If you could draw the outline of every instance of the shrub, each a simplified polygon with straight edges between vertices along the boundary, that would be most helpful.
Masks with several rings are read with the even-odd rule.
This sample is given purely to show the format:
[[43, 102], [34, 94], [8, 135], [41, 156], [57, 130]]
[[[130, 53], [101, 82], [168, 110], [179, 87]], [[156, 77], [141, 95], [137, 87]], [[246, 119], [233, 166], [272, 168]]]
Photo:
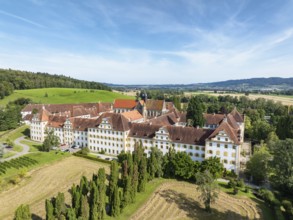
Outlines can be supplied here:
[[86, 147], [83, 148], [79, 151], [78, 152], [79, 154], [86, 155], [90, 152], [88, 148]]
[[233, 194], [236, 195], [238, 194], [238, 188], [235, 186], [233, 189]]
[[234, 179], [231, 179], [228, 183], [228, 187], [231, 188], [235, 188], [236, 187], [236, 183]]
[[18, 184], [21, 180], [19, 177], [20, 176], [16, 176], [12, 177], [9, 181], [9, 183], [10, 183], [14, 185]]
[[27, 169], [23, 168], [25, 169], [21, 169], [18, 175], [19, 175], [20, 178], [23, 178], [27, 176]]
[[245, 185], [243, 179], [238, 179], [236, 183], [237, 186], [241, 188], [243, 188]]
[[283, 200], [282, 202], [282, 206], [283, 206], [287, 214], [292, 215], [293, 215], [292, 204], [291, 202], [287, 200]]
[[249, 193], [250, 191], [249, 187], [247, 186], [245, 186], [245, 190], [244, 191], [245, 193]]
[[103, 154], [107, 153], [104, 151], [106, 150], [102, 150], [98, 153]]
[[260, 189], [260, 192], [259, 190], [260, 195], [263, 199], [266, 202], [270, 205], [274, 205], [276, 199], [274, 195], [270, 190], [264, 189]]

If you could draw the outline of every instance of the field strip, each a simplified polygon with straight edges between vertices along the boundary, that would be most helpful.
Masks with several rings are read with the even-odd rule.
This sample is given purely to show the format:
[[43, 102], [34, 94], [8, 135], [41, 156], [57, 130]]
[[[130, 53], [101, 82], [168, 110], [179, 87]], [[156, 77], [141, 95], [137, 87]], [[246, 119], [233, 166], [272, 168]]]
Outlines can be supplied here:
[[33, 171], [29, 179], [7, 191], [0, 192], [0, 220], [12, 219], [15, 209], [21, 204], [30, 204], [31, 212], [43, 218], [45, 217], [44, 203], [46, 199], [57, 195], [58, 192], [64, 192], [68, 203], [70, 202], [68, 189], [70, 189], [73, 183], [78, 184], [82, 175], [84, 175], [91, 179], [93, 173], [97, 172], [100, 167], [105, 167], [107, 174], [109, 171], [108, 164], [99, 163], [81, 158], [75, 157], [69, 157], [50, 166], [46, 166], [37, 170]]
[[219, 192], [219, 197], [212, 206], [213, 212], [209, 213], [205, 212], [202, 202], [199, 198], [200, 194], [197, 190], [196, 185], [184, 182], [172, 181], [162, 184], [153, 194], [149, 199], [130, 219], [133, 220], [154, 220], [152, 219], [161, 220], [192, 219], [215, 219], [219, 220], [223, 219], [263, 219], [261, 211], [257, 206], [257, 204], [251, 200], [244, 198], [236, 198], [223, 192]]

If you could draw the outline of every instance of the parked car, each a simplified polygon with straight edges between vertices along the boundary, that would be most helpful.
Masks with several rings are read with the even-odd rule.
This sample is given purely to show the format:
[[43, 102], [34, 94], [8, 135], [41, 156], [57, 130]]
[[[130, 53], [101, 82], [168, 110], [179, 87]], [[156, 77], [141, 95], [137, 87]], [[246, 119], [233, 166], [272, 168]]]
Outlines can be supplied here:
[[110, 158], [105, 158], [105, 160], [110, 161]]

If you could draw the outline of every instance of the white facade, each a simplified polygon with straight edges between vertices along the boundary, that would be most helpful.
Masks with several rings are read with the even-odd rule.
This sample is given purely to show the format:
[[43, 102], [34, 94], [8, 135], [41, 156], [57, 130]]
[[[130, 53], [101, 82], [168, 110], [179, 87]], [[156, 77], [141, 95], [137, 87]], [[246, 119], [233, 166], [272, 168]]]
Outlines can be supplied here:
[[237, 144], [234, 144], [233, 142], [225, 132], [226, 131], [220, 131], [219, 134], [210, 140], [206, 142], [205, 159], [207, 159], [210, 157], [217, 157], [221, 158], [221, 162], [223, 163], [225, 169], [230, 170], [238, 171], [240, 167], [240, 149], [241, 145]]
[[117, 131], [113, 130], [111, 124], [109, 123], [108, 118], [103, 118], [101, 124], [96, 128], [89, 128], [88, 131], [88, 145], [90, 150], [94, 152], [99, 152], [103, 151], [106, 153], [114, 155], [118, 155], [119, 154], [123, 151], [125, 151], [126, 143], [126, 141], [128, 133], [127, 131]]
[[30, 135], [32, 140], [40, 142], [43, 142], [45, 138], [45, 133], [47, 122], [48, 121], [40, 121], [37, 117], [33, 117], [30, 127]]

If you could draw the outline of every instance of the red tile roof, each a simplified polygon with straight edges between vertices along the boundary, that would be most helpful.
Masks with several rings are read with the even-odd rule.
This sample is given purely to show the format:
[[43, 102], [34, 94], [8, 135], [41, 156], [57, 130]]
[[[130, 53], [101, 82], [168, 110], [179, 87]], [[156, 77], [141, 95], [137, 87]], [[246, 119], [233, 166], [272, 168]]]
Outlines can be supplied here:
[[112, 107], [116, 108], [129, 109], [134, 109], [136, 107], [137, 103], [135, 100], [130, 100], [116, 99], [114, 103], [114, 106]]
[[243, 115], [242, 115], [237, 111], [236, 106], [230, 114], [233, 115], [234, 119], [235, 117], [236, 122], [243, 123], [244, 122], [244, 118]]
[[147, 110], [149, 110], [162, 111], [164, 106], [164, 100], [154, 100], [148, 99], [146, 102], [146, 106]]
[[140, 120], [138, 119], [143, 119], [143, 116], [136, 110], [132, 110], [134, 111], [130, 111], [122, 113], [123, 117], [124, 116], [131, 121]]

